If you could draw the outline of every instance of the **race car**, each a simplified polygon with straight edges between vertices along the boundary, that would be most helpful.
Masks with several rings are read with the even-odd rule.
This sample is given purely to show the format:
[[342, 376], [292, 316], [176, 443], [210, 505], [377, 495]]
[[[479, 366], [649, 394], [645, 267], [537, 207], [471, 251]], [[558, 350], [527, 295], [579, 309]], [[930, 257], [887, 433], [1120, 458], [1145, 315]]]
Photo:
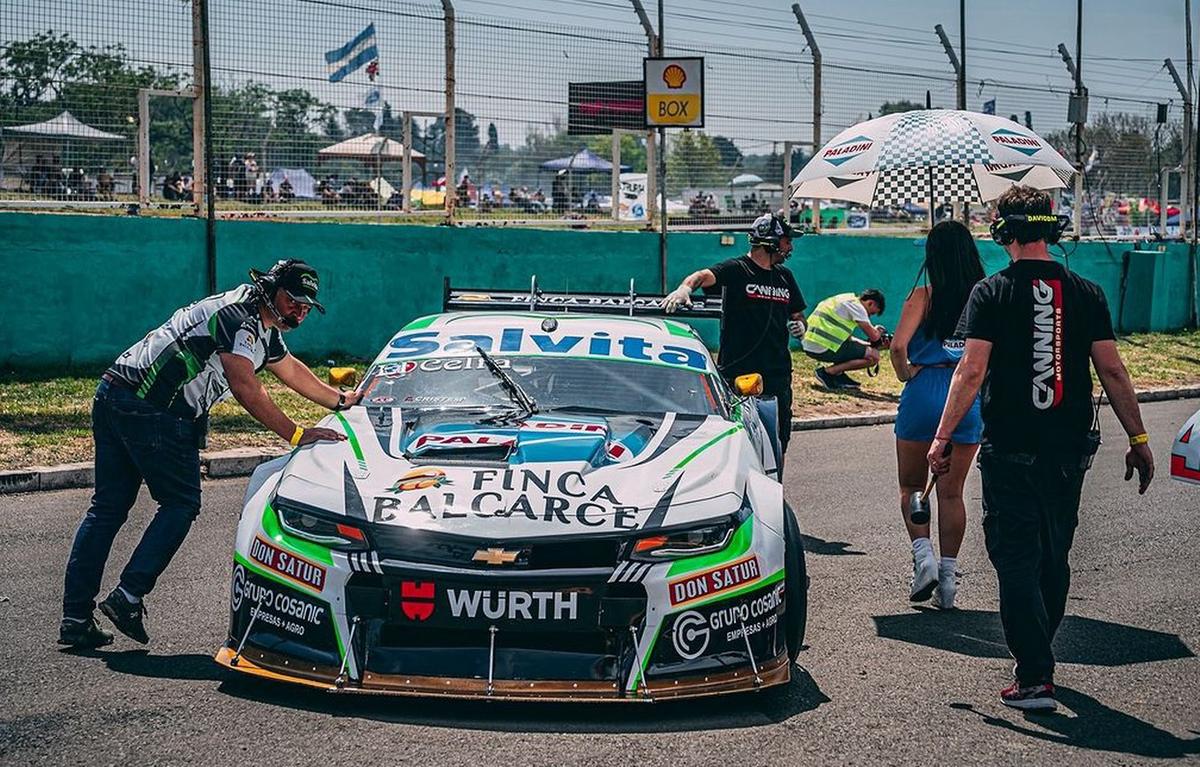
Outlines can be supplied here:
[[1173, 478], [1183, 482], [1200, 485], [1200, 411], [1196, 411], [1181, 427], [1173, 444], [1170, 460], [1170, 473]]
[[[774, 400], [758, 399], [762, 380], [750, 375], [728, 386], [698, 334], [685, 322], [658, 316], [653, 297], [597, 294], [567, 296], [538, 290], [527, 293], [447, 289], [442, 313], [410, 321], [389, 342], [363, 375], [361, 404], [320, 422], [347, 435], [346, 442], [312, 443], [257, 468], [247, 488], [233, 555], [229, 635], [215, 660], [236, 671], [330, 691], [507, 699], [649, 701], [759, 690], [787, 683], [805, 632], [808, 581], [799, 526], [783, 497]], [[683, 312], [698, 317], [720, 316], [711, 298]]]

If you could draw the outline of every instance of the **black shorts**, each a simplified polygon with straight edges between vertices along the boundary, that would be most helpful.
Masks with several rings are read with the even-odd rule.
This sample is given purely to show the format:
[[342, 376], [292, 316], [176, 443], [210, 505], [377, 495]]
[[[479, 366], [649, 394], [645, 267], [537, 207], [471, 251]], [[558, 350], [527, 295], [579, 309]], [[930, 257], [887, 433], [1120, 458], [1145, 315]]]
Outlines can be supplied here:
[[817, 353], [805, 349], [805, 354], [811, 358], [831, 364], [838, 364], [867, 358], [870, 346], [854, 338], [849, 338], [835, 351], [823, 350]]

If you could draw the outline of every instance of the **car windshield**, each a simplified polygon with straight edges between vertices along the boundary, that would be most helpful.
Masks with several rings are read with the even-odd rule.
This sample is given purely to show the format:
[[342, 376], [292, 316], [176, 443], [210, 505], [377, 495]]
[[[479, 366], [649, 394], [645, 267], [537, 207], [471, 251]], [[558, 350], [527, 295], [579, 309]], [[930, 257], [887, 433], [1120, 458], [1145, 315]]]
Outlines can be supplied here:
[[[622, 413], [674, 412], [703, 415], [719, 413], [717, 383], [706, 373], [685, 368], [632, 362], [544, 356], [496, 356], [496, 361], [536, 402], [539, 410], [572, 409]], [[489, 371], [478, 354], [381, 363], [370, 369], [362, 403], [369, 406], [393, 406], [435, 409], [456, 408], [511, 408], [514, 404], [496, 376]]]

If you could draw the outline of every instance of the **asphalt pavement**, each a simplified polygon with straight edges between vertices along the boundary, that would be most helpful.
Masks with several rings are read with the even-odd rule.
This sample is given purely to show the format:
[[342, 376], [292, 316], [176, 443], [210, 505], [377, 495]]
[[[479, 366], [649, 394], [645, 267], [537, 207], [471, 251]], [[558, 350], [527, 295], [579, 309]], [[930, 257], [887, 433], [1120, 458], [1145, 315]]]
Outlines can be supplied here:
[[[648, 705], [520, 704], [338, 696], [231, 675], [210, 661], [227, 632], [231, 546], [245, 479], [206, 483], [203, 511], [189, 539], [147, 602], [152, 643], [145, 649], [122, 637], [105, 650], [75, 654], [55, 646], [65, 557], [91, 491], [78, 490], [0, 497], [0, 616], [7, 636], [0, 646], [0, 764], [450, 764], [457, 765], [924, 764], [1124, 764], [1200, 758], [1200, 488], [1170, 481], [1166, 474], [1168, 448], [1178, 427], [1200, 403], [1188, 400], [1143, 405], [1160, 473], [1146, 497], [1122, 481], [1124, 440], [1110, 413], [1104, 417], [1107, 440], [1088, 479], [1073, 557], [1074, 585], [1058, 643], [1060, 713], [1026, 716], [1002, 706], [997, 697], [1012, 668], [1000, 633], [995, 576], [983, 552], [977, 473], [967, 486], [969, 525], [960, 563], [959, 610], [946, 613], [909, 606], [910, 548], [900, 521], [891, 427], [882, 426], [800, 433], [791, 442], [787, 491], [806, 535], [811, 582], [808, 641], [790, 687], [780, 693]], [[106, 586], [110, 587], [155, 507], [144, 491], [111, 557]]]

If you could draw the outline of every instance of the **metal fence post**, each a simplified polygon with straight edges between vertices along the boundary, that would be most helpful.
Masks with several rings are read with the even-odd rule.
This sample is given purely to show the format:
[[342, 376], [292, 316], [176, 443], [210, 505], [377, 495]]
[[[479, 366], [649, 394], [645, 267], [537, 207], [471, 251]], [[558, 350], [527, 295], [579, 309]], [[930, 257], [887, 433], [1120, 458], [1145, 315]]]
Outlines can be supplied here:
[[611, 196], [610, 200], [611, 216], [614, 221], [619, 220], [620, 175], [621, 155], [621, 132], [615, 128], [612, 133], [612, 168], [610, 173], [611, 181]]
[[1187, 227], [1185, 220], [1190, 218], [1191, 210], [1189, 202], [1193, 193], [1192, 176], [1192, 168], [1188, 158], [1192, 157], [1194, 137], [1192, 122], [1192, 101], [1188, 90], [1185, 86], [1172, 60], [1167, 58], [1164, 63], [1182, 97], [1184, 107], [1183, 154], [1180, 202], [1180, 235], [1186, 237]]
[[[1073, 212], [1073, 237], [1077, 240], [1082, 236], [1082, 221], [1084, 202], [1083, 197], [1084, 191], [1083, 182], [1084, 166], [1080, 153], [1082, 122], [1075, 122], [1076, 136], [1076, 172], [1074, 182], [1074, 194], [1075, 202]], [[1066, 45], [1060, 42], [1057, 49], [1070, 75], [1076, 86], [1076, 97], [1080, 97], [1082, 93], [1082, 87], [1080, 75]]]
[[192, 0], [193, 62], [193, 195], [196, 217], [203, 217], [207, 215], [205, 196], [207, 190], [208, 160], [205, 150], [205, 137], [206, 133], [204, 104], [208, 91], [208, 84], [205, 76], [207, 52], [206, 30], [204, 21], [206, 0]]
[[150, 168], [149, 139], [149, 89], [140, 89], [138, 93], [138, 127], [137, 140], [138, 162], [137, 166], [138, 180], [138, 195], [140, 206], [149, 206]]
[[448, 223], [453, 224], [455, 220], [455, 209], [457, 202], [457, 183], [455, 167], [456, 110], [455, 103], [455, 61], [456, 57], [455, 38], [455, 10], [450, 0], [441, 0], [444, 14], [443, 20], [445, 41], [445, 119], [444, 133], [445, 207]]
[[[962, 110], [966, 109], [965, 73], [963, 66], [941, 24], [936, 24], [934, 28], [954, 71], [956, 80], [956, 108]], [[952, 200], [953, 218], [957, 220], [962, 217], [963, 208], [961, 200]]]
[[[822, 120], [822, 55], [812, 32], [801, 9], [799, 3], [793, 3], [791, 7], [804, 35], [813, 59], [813, 98], [812, 135], [813, 157], [822, 148], [821, 136]], [[820, 203], [819, 199], [812, 199], [812, 228], [814, 232], [819, 232], [821, 228], [820, 211]]]
[[[657, 161], [656, 132], [652, 129], [646, 132], [647, 160], [646, 205], [647, 224], [653, 228], [658, 213], [657, 194], [658, 189], [657, 176]], [[647, 55], [651, 57], [662, 55], [658, 37], [640, 0], [630, 0], [647, 38]]]
[[411, 212], [411, 196], [412, 178], [411, 159], [412, 127], [412, 113], [405, 110], [402, 114], [403, 127], [402, 139], [404, 147], [402, 166], [403, 204], [403, 212], [407, 213]]

